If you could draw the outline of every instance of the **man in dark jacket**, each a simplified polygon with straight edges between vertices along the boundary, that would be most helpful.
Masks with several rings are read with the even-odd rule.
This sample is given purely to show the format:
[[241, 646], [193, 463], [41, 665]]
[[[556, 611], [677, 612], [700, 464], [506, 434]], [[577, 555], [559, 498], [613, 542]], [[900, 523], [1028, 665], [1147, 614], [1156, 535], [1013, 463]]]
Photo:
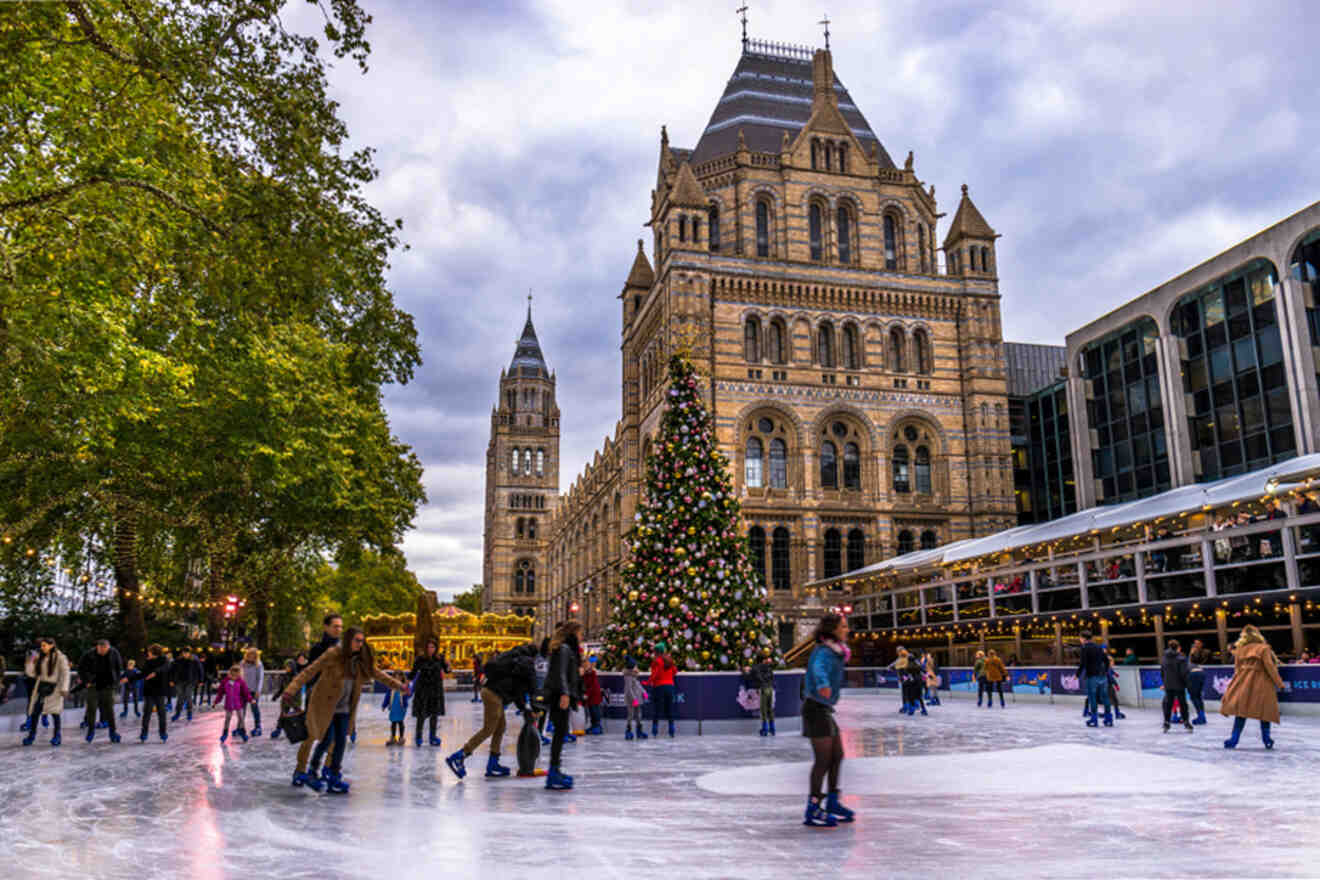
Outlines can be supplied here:
[[464, 746], [446, 759], [447, 766], [461, 779], [466, 775], [465, 762], [486, 738], [490, 738], [490, 752], [485, 776], [508, 776], [511, 770], [499, 764], [503, 734], [505, 730], [505, 707], [512, 703], [525, 715], [529, 710], [524, 699], [535, 689], [535, 661], [538, 651], [534, 645], [529, 644], [515, 648], [491, 658], [484, 666], [485, 683], [481, 690], [483, 705], [483, 727], [472, 736]]
[[1187, 685], [1190, 674], [1190, 665], [1186, 656], [1181, 653], [1179, 641], [1170, 638], [1162, 659], [1161, 668], [1164, 692], [1163, 705], [1163, 730], [1166, 734], [1170, 730], [1171, 710], [1175, 700], [1180, 702], [1182, 709], [1182, 718], [1184, 726], [1189, 732], [1194, 730], [1190, 717], [1190, 705], [1187, 695]]
[[1103, 701], [1105, 709], [1104, 726], [1113, 726], [1113, 718], [1109, 701], [1108, 682], [1109, 661], [1104, 649], [1093, 641], [1089, 630], [1083, 630], [1080, 634], [1081, 642], [1080, 660], [1077, 672], [1085, 684], [1089, 714], [1087, 726], [1096, 727], [1099, 723], [1097, 716], [1099, 703]]
[[182, 714], [186, 713], [187, 720], [191, 722], [193, 713], [193, 701], [198, 684], [202, 681], [204, 673], [201, 664], [192, 654], [191, 650], [185, 647], [181, 649], [176, 660], [169, 667], [169, 677], [171, 686], [175, 693], [175, 709], [171, 721], [177, 722]]
[[86, 741], [90, 743], [94, 738], [99, 711], [101, 720], [108, 728], [111, 741], [117, 743], [121, 739], [116, 729], [114, 707], [115, 697], [124, 677], [124, 664], [118, 652], [112, 647], [107, 639], [102, 638], [97, 641], [95, 647], [83, 655], [78, 664], [79, 684], [87, 689], [85, 721], [87, 730]]
[[165, 742], [167, 738], [165, 701], [170, 692], [170, 671], [171, 665], [162, 647], [156, 643], [147, 648], [147, 659], [142, 669], [143, 709], [142, 726], [140, 734], [140, 741], [145, 742], [148, 737], [152, 711], [157, 712], [160, 741]]

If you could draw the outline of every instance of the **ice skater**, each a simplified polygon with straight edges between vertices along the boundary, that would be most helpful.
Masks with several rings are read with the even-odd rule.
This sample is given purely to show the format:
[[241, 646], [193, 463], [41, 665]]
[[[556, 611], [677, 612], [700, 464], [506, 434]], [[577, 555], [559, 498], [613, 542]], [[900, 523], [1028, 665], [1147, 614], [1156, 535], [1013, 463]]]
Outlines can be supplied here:
[[641, 682], [636, 660], [629, 655], [625, 658], [624, 681], [624, 696], [626, 707], [626, 719], [625, 740], [646, 740], [649, 736], [643, 731], [642, 716], [642, 707], [647, 699], [647, 693]]
[[[396, 690], [387, 690], [382, 705], [382, 711], [388, 711], [391, 728], [390, 737], [386, 745], [405, 745], [405, 727], [409, 698], [407, 694]], [[420, 746], [420, 736], [421, 720], [418, 718], [418, 745]]]
[[981, 707], [983, 695], [989, 696], [984, 671], [986, 659], [984, 651], [978, 650], [975, 655], [973, 670], [975, 679], [977, 684], [977, 708]]
[[761, 726], [760, 736], [775, 736], [774, 703], [774, 664], [769, 656], [763, 656], [761, 661], [745, 670], [744, 676], [748, 686], [758, 691]]
[[1235, 672], [1223, 696], [1220, 709], [1221, 714], [1234, 718], [1232, 734], [1223, 744], [1226, 749], [1236, 748], [1248, 719], [1256, 719], [1260, 721], [1262, 742], [1267, 750], [1274, 748], [1274, 742], [1270, 735], [1270, 725], [1279, 723], [1280, 719], [1277, 691], [1284, 687], [1277, 665], [1277, 658], [1257, 627], [1248, 623], [1243, 629], [1233, 649]]
[[1197, 711], [1196, 717], [1192, 721], [1192, 725], [1203, 725], [1207, 723], [1203, 696], [1205, 677], [1204, 665], [1212, 662], [1212, 656], [1199, 638], [1192, 642], [1188, 657], [1190, 669], [1187, 682], [1189, 698]]
[[240, 665], [241, 675], [248, 689], [253, 696], [251, 707], [253, 722], [251, 736], [255, 738], [262, 736], [263, 731], [260, 708], [260, 699], [264, 684], [264, 667], [261, 661], [259, 650], [255, 647], [250, 647], [245, 650], [243, 660]]
[[892, 665], [898, 675], [902, 706], [900, 710], [901, 714], [915, 715], [919, 707], [922, 715], [928, 714], [921, 697], [922, 684], [921, 679], [921, 670], [905, 648], [898, 647], [898, 656]]
[[196, 690], [204, 674], [203, 668], [200, 662], [192, 656], [191, 650], [185, 647], [179, 652], [178, 657], [170, 666], [171, 681], [175, 696], [175, 708], [171, 721], [177, 723], [185, 711], [187, 720], [191, 722], [193, 714], [193, 703]]
[[1187, 659], [1182, 653], [1180, 643], [1175, 639], [1169, 639], [1161, 664], [1161, 670], [1164, 694], [1162, 706], [1163, 712], [1163, 732], [1168, 734], [1171, 724], [1171, 714], [1175, 702], [1181, 702], [1184, 709], [1182, 716], [1182, 724], [1188, 732], [1195, 731], [1187, 712], [1186, 687], [1191, 668]]
[[147, 647], [147, 658], [142, 669], [141, 683], [143, 694], [143, 713], [139, 741], [145, 743], [149, 736], [150, 723], [153, 710], [157, 714], [159, 735], [161, 742], [166, 742], [168, 738], [166, 721], [167, 711], [165, 703], [169, 690], [169, 661], [162, 646], [158, 644], [153, 644]]
[[[581, 622], [569, 621], [560, 626], [550, 643], [550, 664], [545, 683], [546, 699], [554, 729], [546, 788], [553, 790], [568, 790], [573, 788], [574, 778], [562, 772], [562, 748], [568, 732], [570, 708], [582, 702], [581, 683], [579, 672], [581, 665], [580, 642]], [[671, 668], [669, 675], [672, 704], [672, 673], [673, 661], [666, 657]]]
[[1089, 716], [1086, 723], [1090, 728], [1099, 726], [1097, 715], [1099, 705], [1102, 700], [1105, 707], [1104, 724], [1107, 728], [1113, 726], [1113, 718], [1109, 701], [1108, 684], [1108, 660], [1102, 647], [1091, 640], [1091, 632], [1083, 629], [1080, 634], [1081, 647], [1078, 673], [1085, 683]]
[[135, 718], [140, 716], [140, 699], [142, 687], [141, 683], [142, 673], [137, 667], [135, 659], [128, 659], [126, 663], [123, 675], [124, 684], [122, 690], [123, 706], [119, 718], [126, 719], [131, 699]]
[[483, 658], [481, 653], [474, 653], [472, 662], [473, 680], [473, 696], [471, 702], [481, 702], [481, 694], [483, 670]]
[[536, 689], [535, 659], [538, 653], [536, 646], [527, 644], [490, 657], [484, 667], [485, 682], [481, 692], [483, 703], [483, 726], [458, 750], [446, 758], [446, 765], [461, 779], [466, 776], [465, 761], [472, 756], [488, 737], [490, 744], [485, 776], [500, 777], [509, 775], [510, 769], [499, 762], [506, 723], [505, 708], [513, 703], [526, 719], [532, 719], [533, 711], [526, 701], [526, 697]]
[[29, 692], [27, 736], [22, 740], [23, 745], [30, 746], [35, 741], [39, 720], [45, 716], [50, 716], [53, 727], [53, 734], [50, 744], [55, 747], [61, 745], [61, 715], [70, 685], [70, 665], [66, 656], [58, 650], [55, 640], [49, 637], [43, 637], [38, 640], [38, 652], [29, 656], [25, 664], [25, 675], [33, 681]]
[[934, 706], [942, 705], [938, 696], [939, 678], [938, 665], [932, 652], [926, 651], [922, 659], [922, 664], [925, 682], [925, 700], [927, 704]]
[[250, 703], [255, 703], [256, 698], [244, 679], [241, 664], [231, 666], [226, 676], [219, 681], [211, 701], [212, 706], [219, 704], [224, 708], [225, 715], [222, 733], [219, 739], [220, 743], [225, 743], [229, 736], [231, 720], [237, 719], [234, 734], [246, 744], [248, 737], [245, 727], [246, 706]]
[[429, 723], [429, 744], [433, 747], [440, 747], [443, 741], [437, 734], [437, 718], [445, 714], [444, 675], [448, 671], [448, 665], [443, 655], [438, 653], [439, 641], [433, 634], [427, 638], [422, 655], [415, 658], [410, 675], [412, 691], [412, 713], [415, 720], [415, 745], [420, 748], [423, 744], [423, 723]]
[[110, 741], [117, 744], [122, 739], [116, 730], [114, 707], [115, 696], [125, 681], [123, 676], [124, 666], [120, 656], [105, 637], [97, 640], [94, 648], [85, 653], [78, 663], [79, 687], [86, 688], [85, 739], [89, 744], [94, 740], [99, 714], [100, 720], [108, 728]]
[[1005, 708], [1004, 689], [1004, 683], [1008, 675], [1007, 670], [1002, 660], [998, 655], [996, 650], [992, 648], [988, 652], [985, 662], [984, 671], [986, 682], [986, 688], [987, 708], [993, 708], [993, 691], [998, 693], [1001, 708]]
[[[804, 681], [804, 697], [802, 709], [802, 735], [810, 739], [813, 752], [813, 762], [809, 776], [809, 789], [803, 824], [812, 827], [834, 827], [840, 822], [853, 822], [854, 812], [840, 803], [839, 777], [844, 754], [843, 744], [834, 712], [844, 681], [844, 667], [851, 654], [847, 644], [849, 631], [847, 619], [837, 614], [826, 614], [820, 621], [815, 632], [815, 645], [808, 660]], [[822, 791], [828, 778], [828, 793]]]
[[604, 733], [602, 726], [602, 705], [604, 701], [603, 692], [600, 686], [596, 665], [597, 660], [596, 655], [591, 655], [582, 667], [582, 676], [586, 707], [588, 712], [590, 723], [585, 732], [588, 735], [600, 735]]
[[[341, 615], [331, 611], [323, 619], [323, 636], [308, 652], [308, 669], [330, 648], [340, 644], [340, 640], [343, 630], [343, 621]], [[312, 778], [316, 780], [317, 770], [321, 766], [327, 751], [333, 743], [328, 739], [321, 739], [314, 747], [310, 760], [310, 765], [313, 769]], [[310, 705], [308, 696], [317, 685], [317, 677], [313, 676], [306, 684], [304, 690], [304, 702]]]
[[[406, 690], [407, 684], [391, 677], [376, 667], [374, 655], [363, 632], [355, 627], [344, 631], [342, 642], [328, 648], [306, 669], [284, 688], [283, 701], [290, 704], [298, 689], [315, 679], [307, 701], [306, 722], [309, 736], [300, 746], [292, 782], [295, 787], [307, 786], [319, 792], [324, 785], [332, 794], [348, 793], [351, 785], [342, 778], [342, 766], [349, 733], [353, 730], [363, 686], [372, 679], [394, 690]], [[316, 764], [307, 764], [315, 740], [332, 743], [329, 764], [318, 780]]]
[[668, 725], [668, 734], [672, 739], [675, 735], [674, 707], [676, 700], [676, 688], [675, 683], [676, 665], [666, 652], [666, 643], [660, 642], [655, 645], [655, 654], [651, 664], [649, 678], [643, 682], [651, 689], [653, 712], [651, 736], [658, 736], [659, 724], [662, 713]]

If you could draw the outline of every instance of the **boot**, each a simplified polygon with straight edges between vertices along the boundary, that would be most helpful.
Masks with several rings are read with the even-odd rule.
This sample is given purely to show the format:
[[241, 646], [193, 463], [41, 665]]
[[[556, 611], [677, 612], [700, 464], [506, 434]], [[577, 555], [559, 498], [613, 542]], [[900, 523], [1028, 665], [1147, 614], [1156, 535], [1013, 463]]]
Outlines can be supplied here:
[[320, 778], [320, 774], [317, 768], [313, 767], [303, 774], [303, 785], [317, 792], [324, 790], [324, 783]]
[[326, 771], [324, 775], [326, 782], [327, 792], [331, 794], [348, 794], [350, 790], [350, 784], [343, 780], [342, 776], [339, 772], [333, 771]]
[[599, 724], [594, 724], [584, 732], [588, 735], [603, 735], [604, 732], [602, 728]]
[[652, 722], [651, 736], [655, 737], [659, 735], [658, 733], [659, 727], [658, 720]]
[[280, 736], [281, 732], [281, 728], [277, 725], [270, 734], [270, 738], [273, 740], [277, 740]]
[[415, 736], [415, 747], [419, 748], [423, 746], [423, 736], [419, 731]]
[[141, 743], [146, 743], [150, 735], [146, 732], [141, 732], [139, 739]]
[[229, 735], [229, 731], [225, 729], [220, 736], [219, 741], [223, 745], [227, 740]]
[[432, 735], [429, 739], [429, 744], [433, 747], [437, 747], [441, 746], [442, 740], [440, 737]]
[[1169, 722], [1164, 722], [1162, 726], [1162, 732], [1166, 734], [1170, 731], [1171, 726]]
[[1207, 723], [1203, 707], [1197, 711], [1197, 717], [1191, 722], [1195, 725], [1203, 725]]
[[825, 806], [825, 810], [828, 815], [835, 817], [837, 822], [842, 823], [848, 823], [854, 821], [855, 817], [854, 811], [843, 806], [839, 801], [839, 793], [835, 791], [828, 794]]
[[256, 724], [249, 735], [254, 738], [258, 738], [262, 736], [263, 732], [261, 725]]
[[1089, 716], [1086, 722], [1086, 726], [1091, 727], [1098, 727], [1099, 725], [1098, 719], [1096, 713], [1092, 712]]
[[34, 744], [35, 738], [35, 732], [30, 732], [22, 741], [22, 746], [30, 746]]
[[459, 749], [445, 759], [445, 762], [454, 773], [460, 779], [464, 778], [466, 774], [464, 763], [466, 757], [463, 750]]
[[1261, 735], [1263, 744], [1267, 750], [1272, 750], [1274, 746], [1274, 742], [1270, 735], [1270, 722], [1261, 722]]
[[60, 746], [62, 742], [61, 735], [60, 733], [55, 733], [50, 741], [50, 745], [54, 747]]
[[630, 741], [634, 740], [634, 735], [632, 726], [627, 726], [625, 733], [625, 740]]
[[670, 738], [675, 738], [675, 723], [672, 719], [668, 723], [668, 734]]
[[110, 730], [109, 736], [111, 743], [117, 744], [121, 742], [122, 738], [120, 734], [114, 730]]
[[1184, 720], [1184, 728], [1189, 732], [1194, 732], [1195, 728], [1189, 720]]
[[1108, 710], [1106, 712], [1103, 719], [1103, 723], [1105, 727], [1112, 727], [1114, 723], [1114, 719], [1112, 715]]
[[648, 734], [645, 733], [640, 722], [638, 722], [637, 727], [637, 738], [640, 740], [645, 740], [649, 738]]
[[761, 723], [759, 734], [762, 737], [768, 737], [768, 723], [764, 719]]
[[772, 718], [769, 722], [769, 733], [772, 737], [776, 735], [775, 727], [775, 723]]
[[30, 726], [30, 719], [24, 721], [20, 726], [20, 732], [24, 732], [29, 730]]
[[928, 714], [927, 710], [924, 704], [920, 704], [920, 711], [923, 716], [927, 716]]
[[168, 733], [160, 733], [160, 739], [162, 743], [167, 742], [168, 738]]
[[549, 790], [570, 790], [572, 786], [571, 778], [566, 777], [562, 775], [557, 767], [551, 767], [548, 772], [546, 780], [545, 788]]
[[245, 743], [248, 742], [248, 735], [245, 729], [241, 727], [235, 731], [236, 736]]
[[510, 770], [507, 766], [500, 765], [498, 755], [493, 754], [489, 756], [485, 774], [486, 777], [504, 777], [510, 775]]
[[89, 743], [93, 742], [95, 735], [95, 726], [87, 727], [87, 732], [85, 736], [85, 741]]
[[811, 827], [836, 827], [838, 823], [835, 817], [825, 812], [820, 796], [812, 796], [808, 800], [804, 814], [804, 825]]
[[1116, 707], [1114, 711], [1115, 718], [1121, 720], [1126, 719], [1126, 715], [1123, 713]]
[[292, 787], [302, 787], [307, 783], [308, 779], [307, 774], [304, 772], [295, 771], [292, 777], [291, 783]]

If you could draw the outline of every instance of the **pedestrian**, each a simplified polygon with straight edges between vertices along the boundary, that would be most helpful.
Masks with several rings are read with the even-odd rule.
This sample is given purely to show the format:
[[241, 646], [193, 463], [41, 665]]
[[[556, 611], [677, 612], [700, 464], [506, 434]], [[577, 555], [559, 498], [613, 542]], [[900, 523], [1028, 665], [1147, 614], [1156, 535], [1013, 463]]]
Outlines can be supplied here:
[[[579, 671], [581, 667], [580, 642], [581, 622], [569, 621], [559, 627], [549, 645], [550, 664], [545, 683], [546, 699], [554, 729], [546, 788], [554, 790], [569, 790], [575, 785], [573, 777], [562, 772], [562, 749], [568, 732], [570, 708], [582, 702], [581, 682]], [[672, 670], [669, 675], [671, 694], [672, 694]], [[669, 728], [673, 736], [672, 719]], [[671, 667], [674, 661], [668, 660]]]
[[653, 712], [651, 736], [658, 736], [659, 722], [662, 714], [667, 721], [668, 733], [672, 739], [675, 735], [674, 707], [676, 700], [676, 688], [675, 683], [676, 665], [666, 652], [665, 642], [660, 642], [655, 645], [655, 654], [651, 664], [649, 678], [643, 682], [651, 688]]
[[982, 695], [990, 696], [987, 686], [984, 671], [986, 661], [985, 652], [979, 649], [975, 655], [973, 670], [975, 679], [977, 683], [977, 703], [978, 709], [982, 704]]
[[143, 713], [139, 741], [145, 743], [148, 739], [152, 711], [156, 712], [158, 719], [158, 728], [160, 740], [165, 743], [168, 739], [166, 720], [167, 712], [165, 702], [169, 692], [170, 664], [163, 647], [157, 643], [147, 647], [147, 658], [142, 669], [141, 683], [143, 694]]
[[1285, 687], [1277, 668], [1277, 659], [1258, 628], [1248, 623], [1243, 629], [1234, 647], [1234, 674], [1223, 696], [1220, 713], [1234, 718], [1231, 737], [1223, 742], [1226, 749], [1236, 748], [1248, 718], [1260, 720], [1262, 741], [1267, 750], [1273, 748], [1274, 742], [1270, 736], [1270, 725], [1279, 723], [1280, 717], [1277, 691]]
[[994, 648], [988, 650], [984, 670], [986, 681], [987, 708], [993, 708], [993, 696], [992, 691], [997, 691], [1001, 708], [1005, 708], [1004, 689], [1004, 683], [1007, 678], [1007, 669]]
[[1196, 639], [1192, 643], [1188, 658], [1190, 669], [1187, 681], [1188, 695], [1197, 712], [1196, 718], [1192, 720], [1192, 725], [1203, 725], [1207, 723], [1203, 695], [1206, 672], [1204, 666], [1212, 661], [1212, 655], [1205, 647], [1201, 639]]
[[[809, 789], [803, 824], [812, 827], [834, 827], [840, 822], [853, 822], [855, 812], [840, 803], [839, 778], [844, 752], [840, 731], [834, 716], [834, 707], [838, 701], [844, 681], [844, 668], [850, 656], [848, 645], [849, 626], [845, 617], [831, 613], [822, 617], [814, 634], [815, 645], [809, 657], [804, 678], [804, 698], [802, 706], [802, 735], [812, 740], [813, 762], [809, 776]], [[823, 790], [828, 778], [828, 792]]]
[[1107, 682], [1108, 678], [1108, 662], [1104, 650], [1097, 644], [1091, 640], [1091, 632], [1083, 629], [1080, 634], [1081, 646], [1078, 673], [1085, 684], [1089, 714], [1086, 724], [1090, 727], [1097, 727], [1099, 723], [1097, 716], [1099, 703], [1103, 700], [1105, 708], [1104, 725], [1108, 727], [1113, 725]]
[[38, 650], [29, 656], [25, 665], [25, 674], [33, 683], [29, 691], [27, 735], [22, 742], [26, 747], [34, 743], [39, 719], [46, 715], [52, 718], [53, 734], [50, 744], [55, 747], [61, 745], [61, 715], [70, 685], [70, 665], [66, 656], [58, 650], [55, 640], [49, 637], [43, 637], [38, 640]]
[[1191, 732], [1195, 729], [1190, 721], [1186, 693], [1187, 683], [1190, 673], [1190, 667], [1187, 657], [1182, 654], [1180, 644], [1177, 639], [1168, 639], [1161, 666], [1164, 693], [1163, 704], [1163, 732], [1168, 733], [1170, 729], [1171, 715], [1175, 700], [1181, 701], [1183, 707], [1182, 722], [1186, 730]]
[[256, 696], [249, 688], [244, 678], [242, 666], [236, 663], [228, 671], [227, 676], [218, 683], [210, 705], [221, 704], [225, 712], [224, 726], [219, 741], [225, 743], [229, 735], [231, 719], [238, 718], [234, 734], [244, 742], [248, 741], [245, 725], [245, 716], [247, 704], [256, 702]]
[[[540, 651], [533, 645], [527, 644], [490, 657], [483, 667], [484, 683], [481, 693], [483, 704], [483, 726], [458, 750], [446, 758], [446, 764], [461, 780], [466, 774], [465, 761], [472, 756], [486, 739], [490, 740], [489, 754], [485, 773], [486, 777], [502, 777], [510, 774], [509, 768], [499, 763], [506, 724], [505, 709], [509, 704], [514, 704], [526, 719], [531, 719], [533, 711], [526, 698], [536, 689], [535, 659]], [[555, 731], [558, 739], [559, 726]]]
[[[391, 725], [391, 733], [386, 745], [405, 745], [405, 724], [409, 699], [408, 694], [395, 690], [387, 690], [381, 707], [383, 711], [388, 711]], [[418, 745], [420, 746], [420, 736], [421, 720], [418, 718]], [[398, 673], [402, 676], [402, 670]]]
[[[376, 667], [374, 655], [362, 631], [356, 627], [343, 631], [343, 642], [325, 649], [313, 663], [284, 688], [283, 701], [290, 703], [298, 689], [311, 681], [315, 681], [307, 701], [306, 722], [309, 736], [300, 746], [292, 782], [295, 787], [307, 786], [319, 792], [324, 785], [330, 793], [348, 793], [350, 786], [342, 777], [342, 764], [349, 734], [354, 728], [362, 689], [367, 682], [375, 680], [392, 689], [405, 691], [407, 684], [394, 679]], [[314, 740], [333, 743], [329, 764], [318, 779], [318, 766], [307, 764]]]
[[626, 723], [625, 740], [634, 740], [634, 723], [635, 725], [635, 737], [639, 740], [648, 739], [648, 735], [644, 732], [642, 724], [642, 706], [647, 698], [647, 693], [640, 681], [636, 660], [630, 656], [625, 658], [624, 681], [624, 696], [626, 707]]
[[482, 698], [481, 696], [483, 669], [483, 661], [481, 653], [474, 653], [472, 662], [473, 678], [473, 697], [471, 702], [481, 702]]
[[260, 651], [255, 647], [250, 647], [245, 650], [240, 668], [243, 680], [253, 697], [251, 704], [253, 723], [251, 734], [254, 738], [262, 736], [263, 730], [260, 709], [260, 698], [264, 685], [264, 666], [261, 660]]
[[196, 690], [204, 674], [203, 666], [193, 657], [190, 648], [184, 647], [179, 651], [177, 660], [170, 665], [171, 684], [175, 695], [175, 707], [171, 721], [177, 723], [181, 715], [186, 712], [187, 721], [191, 723], [193, 712], [193, 703]]
[[603, 692], [600, 686], [596, 665], [597, 659], [595, 655], [591, 655], [582, 668], [582, 676], [586, 705], [590, 720], [590, 724], [584, 733], [588, 735], [602, 735], [604, 731], [602, 727], [602, 705], [604, 701]]
[[142, 671], [138, 669], [134, 658], [126, 661], [123, 677], [124, 682], [122, 691], [123, 699], [123, 707], [119, 717], [122, 719], [127, 717], [130, 699], [132, 701], [135, 718], [140, 716], [140, 703]]
[[94, 648], [85, 653], [78, 663], [79, 686], [87, 689], [85, 718], [86, 742], [91, 743], [94, 739], [98, 717], [108, 727], [110, 742], [115, 743], [122, 741], [115, 724], [114, 701], [117, 692], [124, 683], [124, 666], [120, 656], [105, 637], [97, 640]]
[[760, 736], [775, 736], [774, 701], [774, 665], [770, 657], [764, 655], [759, 663], [745, 669], [745, 675], [749, 686], [758, 692], [761, 725]]
[[428, 636], [422, 655], [415, 658], [410, 675], [412, 690], [412, 713], [415, 720], [415, 747], [422, 747], [424, 722], [429, 722], [429, 745], [439, 747], [443, 741], [437, 734], [437, 718], [444, 713], [444, 674], [448, 668], [444, 657], [438, 653], [439, 640], [434, 636]]

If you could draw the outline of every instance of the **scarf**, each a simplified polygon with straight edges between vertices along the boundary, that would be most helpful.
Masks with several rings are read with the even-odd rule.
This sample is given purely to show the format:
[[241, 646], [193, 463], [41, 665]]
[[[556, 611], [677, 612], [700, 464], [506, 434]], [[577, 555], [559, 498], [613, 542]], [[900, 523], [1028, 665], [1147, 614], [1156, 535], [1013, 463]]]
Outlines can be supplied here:
[[851, 654], [850, 648], [846, 644], [842, 644], [832, 639], [822, 639], [821, 643], [838, 654], [842, 656], [845, 664], [850, 660]]

